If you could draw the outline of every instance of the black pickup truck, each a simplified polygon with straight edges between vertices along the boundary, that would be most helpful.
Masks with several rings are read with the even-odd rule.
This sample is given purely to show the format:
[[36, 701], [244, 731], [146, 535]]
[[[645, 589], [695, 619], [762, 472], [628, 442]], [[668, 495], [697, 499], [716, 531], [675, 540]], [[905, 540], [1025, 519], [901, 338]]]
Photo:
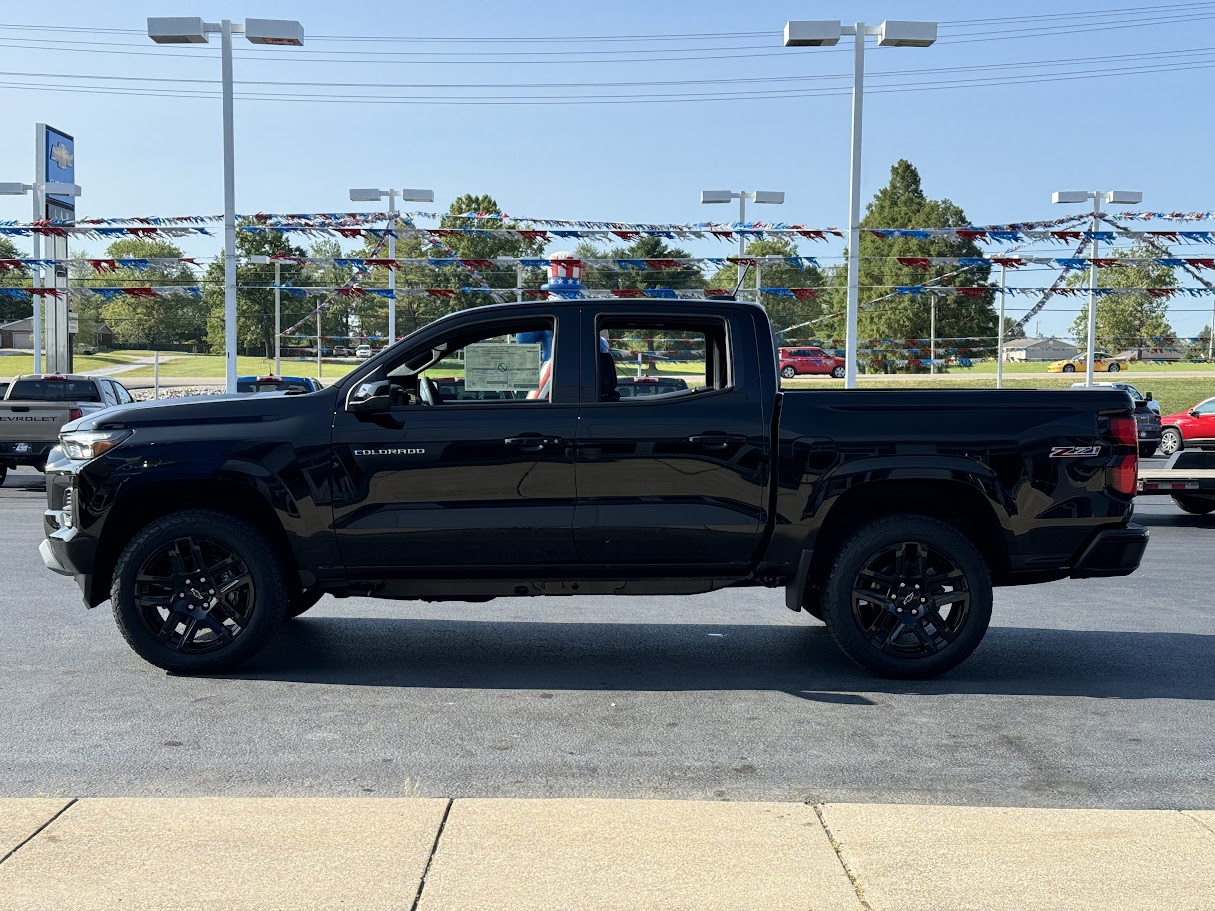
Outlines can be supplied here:
[[[145, 403], [108, 410], [68, 425], [47, 471], [48, 503], [41, 554], [49, 569], [76, 577], [88, 607], [110, 600], [121, 631], [142, 658], [174, 672], [205, 673], [229, 668], [263, 648], [283, 619], [300, 615], [324, 595], [459, 601], [542, 595], [682, 595], [738, 586], [783, 588], [786, 606], [821, 618], [844, 653], [878, 674], [925, 678], [953, 668], [978, 646], [991, 620], [992, 586], [1133, 573], [1141, 560], [1149, 533], [1131, 522], [1138, 444], [1129, 396], [1121, 391], [780, 390], [771, 323], [758, 305], [709, 300], [613, 301], [584, 299], [488, 306], [448, 315], [385, 350], [323, 391]], [[688, 387], [648, 396], [620, 396], [612, 350], [631, 343], [703, 350], [703, 360], [672, 366]], [[445, 398], [434, 378], [464, 377], [460, 396]]]

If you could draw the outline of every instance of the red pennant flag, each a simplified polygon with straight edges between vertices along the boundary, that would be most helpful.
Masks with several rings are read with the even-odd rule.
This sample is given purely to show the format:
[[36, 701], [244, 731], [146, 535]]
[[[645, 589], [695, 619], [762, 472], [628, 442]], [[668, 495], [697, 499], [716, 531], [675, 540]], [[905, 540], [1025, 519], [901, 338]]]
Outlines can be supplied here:
[[1192, 267], [1199, 269], [1215, 269], [1215, 258], [1186, 258], [1186, 263]]
[[532, 230], [520, 229], [519, 234], [524, 240], [531, 241], [535, 241], [539, 240], [548, 242], [548, 232], [541, 230]]
[[732, 231], [722, 231], [714, 230], [710, 232], [716, 239], [732, 240], [734, 235]]
[[989, 293], [990, 289], [979, 287], [960, 287], [956, 289], [959, 294], [963, 296], [975, 298], [985, 296]]
[[490, 269], [494, 268], [496, 264], [492, 260], [486, 259], [460, 259], [459, 262], [467, 268], [477, 270]]
[[136, 298], [153, 299], [162, 297], [156, 290], [150, 287], [131, 287], [122, 289], [124, 295]]
[[814, 300], [817, 295], [817, 289], [813, 288], [791, 288], [790, 290], [798, 301]]
[[1079, 241], [1082, 237], [1082, 233], [1079, 231], [1056, 230], [1049, 232], [1052, 237], [1059, 240], [1070, 240]]
[[715, 296], [725, 296], [733, 294], [733, 289], [719, 288], [706, 288], [703, 293], [706, 297]]
[[24, 264], [17, 260], [8, 260], [0, 259], [0, 271], [17, 271], [24, 272], [25, 270]]
[[963, 229], [959, 228], [956, 232], [959, 239], [974, 241], [975, 240], [986, 240], [988, 236], [986, 231], [973, 229]]
[[1149, 295], [1154, 298], [1163, 298], [1171, 296], [1174, 292], [1174, 289], [1170, 288], [1147, 288], [1146, 290]]
[[398, 267], [397, 263], [394, 259], [372, 258], [368, 258], [364, 260], [365, 265], [372, 267], [381, 267], [395, 271]]
[[751, 267], [755, 267], [757, 264], [757, 260], [752, 257], [728, 257], [727, 261], [738, 266]]
[[1027, 264], [1020, 256], [1004, 257], [1000, 257], [992, 256], [991, 260], [993, 264], [1004, 266], [1011, 268], [1018, 268]]
[[1107, 268], [1117, 266], [1120, 262], [1115, 258], [1100, 257], [1096, 258], [1090, 258], [1089, 262], [1099, 268]]
[[540, 289], [525, 289], [523, 292], [523, 296], [525, 300], [535, 300], [546, 299], [548, 292]]
[[340, 236], [347, 238], [357, 239], [363, 236], [363, 230], [358, 228], [349, 228], [337, 227], [335, 229]]
[[627, 241], [631, 241], [636, 239], [640, 236], [640, 232], [630, 231], [618, 231], [614, 230], [611, 233], [621, 239]]
[[809, 239], [822, 241], [825, 240], [825, 232], [821, 230], [800, 230], [800, 229], [795, 232], [800, 236]]
[[453, 289], [448, 289], [433, 288], [429, 289], [426, 289], [426, 293], [431, 296], [441, 299], [450, 299], [454, 297], [457, 292]]
[[926, 270], [932, 267], [929, 259], [922, 257], [897, 257], [897, 261], [902, 265], [906, 267]]
[[658, 269], [678, 269], [681, 265], [678, 261], [671, 259], [644, 259], [647, 268]]

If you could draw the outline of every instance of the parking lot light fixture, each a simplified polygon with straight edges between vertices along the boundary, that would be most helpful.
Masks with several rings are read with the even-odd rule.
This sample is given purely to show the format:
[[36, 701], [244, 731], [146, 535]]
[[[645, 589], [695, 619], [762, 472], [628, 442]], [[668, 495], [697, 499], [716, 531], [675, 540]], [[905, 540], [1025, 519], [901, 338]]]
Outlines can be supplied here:
[[304, 42], [303, 26], [296, 20], [249, 19], [238, 24], [226, 19], [216, 22], [207, 22], [198, 17], [148, 17], [147, 34], [152, 41], [159, 44], [208, 44], [210, 34], [219, 34], [221, 39], [222, 118], [223, 128], [225, 253], [224, 266], [226, 383], [228, 394], [237, 393], [237, 339], [234, 159], [232, 34], [243, 34], [253, 44], [301, 46]]
[[396, 221], [396, 200], [433, 203], [434, 195], [433, 190], [421, 189], [405, 189], [351, 188], [349, 192], [350, 201], [379, 201], [387, 196], [389, 202], [388, 211], [391, 221], [391, 226], [388, 238], [388, 258], [394, 262], [394, 267], [389, 269], [388, 280], [390, 294], [388, 308], [388, 333], [390, 346], [396, 341], [396, 301], [395, 297], [396, 277], [395, 261], [396, 255], [396, 239], [395, 235]]
[[863, 103], [864, 53], [866, 36], [876, 37], [879, 47], [927, 47], [936, 42], [937, 22], [888, 20], [875, 27], [861, 22], [846, 27], [839, 20], [787, 21], [784, 32], [784, 46], [789, 47], [819, 47], [836, 45], [842, 35], [854, 35], [854, 76], [852, 92], [852, 121], [848, 255], [845, 387], [855, 389], [857, 363], [857, 315], [859, 308], [860, 221], [860, 177]]
[[[701, 190], [701, 204], [722, 204], [731, 202], [736, 198], [739, 202], [739, 227], [743, 228], [746, 224], [745, 204], [748, 199], [758, 204], [784, 204], [784, 191], [760, 191]], [[740, 258], [745, 256], [745, 246], [746, 234], [739, 232], [739, 247], [738, 254]], [[756, 301], [760, 300], [758, 268], [757, 269]], [[744, 272], [744, 268], [740, 262], [738, 275], [740, 285]]]
[[1092, 200], [1093, 204], [1091, 231], [1089, 278], [1087, 348], [1086, 365], [1086, 388], [1094, 386], [1094, 366], [1096, 346], [1096, 318], [1097, 314], [1096, 297], [1097, 270], [1096, 261], [1099, 251], [1097, 236], [1098, 225], [1102, 204], [1136, 205], [1142, 202], [1142, 193], [1138, 191], [1057, 191], [1052, 194], [1052, 204], [1071, 204], [1082, 203]]

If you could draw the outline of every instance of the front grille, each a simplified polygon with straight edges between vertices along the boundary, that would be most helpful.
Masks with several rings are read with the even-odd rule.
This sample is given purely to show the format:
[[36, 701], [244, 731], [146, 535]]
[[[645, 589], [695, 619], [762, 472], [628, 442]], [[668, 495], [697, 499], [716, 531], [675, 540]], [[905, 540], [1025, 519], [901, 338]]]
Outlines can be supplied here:
[[69, 486], [63, 491], [63, 501], [62, 508], [64, 527], [72, 527], [74, 524], [74, 503], [73, 488]]

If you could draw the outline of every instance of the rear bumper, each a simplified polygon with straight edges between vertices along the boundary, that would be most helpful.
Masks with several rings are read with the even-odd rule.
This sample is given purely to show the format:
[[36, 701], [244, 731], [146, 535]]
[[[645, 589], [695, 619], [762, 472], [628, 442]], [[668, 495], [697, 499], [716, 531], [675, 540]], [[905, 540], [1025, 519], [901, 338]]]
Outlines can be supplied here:
[[57, 445], [57, 441], [30, 441], [26, 442], [14, 441], [12, 442], [0, 442], [0, 465], [5, 465], [9, 467], [24, 466], [39, 466], [45, 464], [51, 449]]
[[1074, 578], [1107, 577], [1128, 575], [1136, 570], [1139, 566], [1150, 536], [1149, 529], [1134, 523], [1123, 527], [1101, 531], [1092, 539], [1074, 563], [1070, 576]]

